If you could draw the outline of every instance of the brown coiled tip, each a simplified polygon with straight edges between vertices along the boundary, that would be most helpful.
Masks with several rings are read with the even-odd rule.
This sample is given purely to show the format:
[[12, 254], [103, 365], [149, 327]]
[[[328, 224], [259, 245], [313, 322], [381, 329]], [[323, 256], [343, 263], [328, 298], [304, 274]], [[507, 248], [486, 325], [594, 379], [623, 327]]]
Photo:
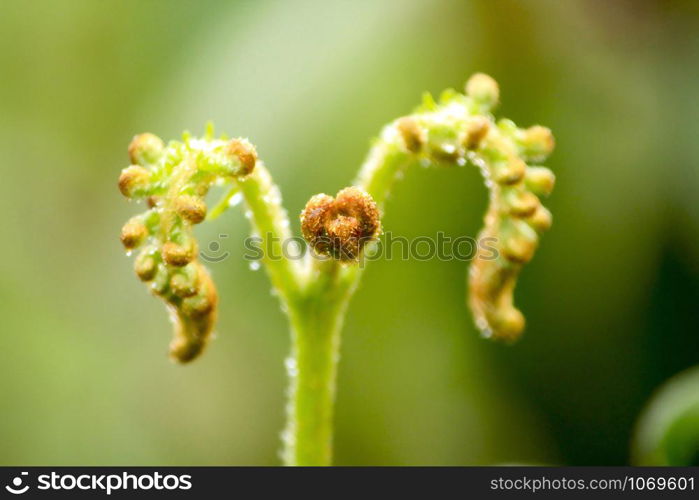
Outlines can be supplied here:
[[228, 145], [227, 150], [229, 155], [237, 157], [240, 162], [240, 170], [239, 175], [248, 175], [254, 170], [258, 157], [255, 147], [246, 139], [237, 138], [231, 140]]
[[301, 215], [301, 225], [304, 238], [311, 246], [317, 254], [327, 256], [344, 261], [354, 261], [358, 258], [364, 246], [378, 235], [380, 228], [380, 217], [378, 208], [372, 197], [357, 187], [349, 187], [340, 191], [335, 198], [325, 194], [315, 195], [308, 202]]

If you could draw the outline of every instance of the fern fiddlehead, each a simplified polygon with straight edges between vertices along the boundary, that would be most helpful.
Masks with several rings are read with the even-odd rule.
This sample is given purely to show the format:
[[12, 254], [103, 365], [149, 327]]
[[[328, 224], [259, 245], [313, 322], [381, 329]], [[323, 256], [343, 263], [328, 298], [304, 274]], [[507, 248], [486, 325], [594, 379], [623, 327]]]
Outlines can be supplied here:
[[540, 204], [539, 196], [549, 195], [556, 179], [550, 170], [535, 163], [544, 160], [555, 144], [550, 130], [540, 125], [521, 130], [510, 120], [496, 120], [490, 112], [500, 99], [497, 83], [487, 75], [477, 73], [467, 83], [464, 95], [453, 90], [444, 91], [438, 103], [428, 94], [413, 114], [398, 119], [385, 127], [369, 154], [356, 183], [372, 195], [379, 205], [383, 204], [396, 178], [411, 164], [419, 163], [425, 166], [455, 166], [474, 165], [480, 169], [490, 193], [489, 204], [479, 239], [490, 238], [496, 242], [497, 257], [493, 259], [481, 254], [477, 255], [471, 266], [468, 279], [469, 303], [477, 326], [484, 336], [507, 341], [518, 339], [524, 327], [524, 316], [513, 304], [513, 294], [517, 278], [524, 264], [532, 258], [538, 243], [539, 235], [551, 226], [551, 213]]
[[218, 294], [208, 271], [198, 258], [198, 247], [191, 228], [205, 219], [207, 208], [203, 198], [214, 183], [224, 183], [247, 176], [255, 169], [256, 151], [247, 141], [240, 139], [230, 140], [214, 139], [212, 130], [202, 141], [185, 134], [182, 142], [172, 141], [166, 146], [159, 138], [151, 134], [142, 134], [135, 137], [128, 148], [132, 165], [123, 170], [119, 179], [119, 188], [126, 198], [147, 199], [148, 210], [130, 219], [122, 228], [121, 241], [128, 252], [143, 246], [134, 263], [135, 273], [143, 281], [149, 283], [150, 290], [166, 302], [174, 325], [174, 338], [170, 346], [170, 357], [180, 362], [187, 362], [197, 357], [206, 346], [214, 328], [218, 306]]
[[346, 262], [354, 261], [359, 258], [361, 252], [366, 243], [375, 239], [380, 231], [380, 223], [379, 212], [375, 202], [368, 194], [355, 187], [348, 187], [340, 191], [335, 198], [325, 194], [314, 195], [308, 202], [301, 215], [301, 227], [304, 238], [316, 253]]
[[555, 177], [548, 168], [537, 165], [553, 150], [553, 136], [546, 127], [536, 126], [522, 130], [509, 120], [495, 120], [492, 110], [500, 98], [497, 83], [487, 75], [476, 74], [467, 82], [465, 94], [447, 89], [437, 102], [427, 94], [415, 112], [386, 125], [372, 147], [353, 185], [340, 191], [335, 197], [323, 194], [312, 196], [301, 214], [302, 233], [316, 257], [301, 262], [288, 258], [282, 250], [283, 242], [291, 237], [287, 215], [281, 204], [281, 194], [250, 143], [242, 139], [214, 139], [212, 129], [200, 140], [187, 135], [166, 145], [151, 133], [137, 136], [128, 148], [132, 165], [123, 170], [118, 184], [125, 197], [147, 199], [149, 210], [127, 221], [120, 238], [128, 251], [144, 246], [135, 263], [136, 274], [168, 305], [175, 323], [175, 338], [171, 346], [171, 357], [184, 363], [198, 356], [210, 338], [218, 308], [218, 297], [211, 276], [197, 258], [197, 245], [192, 235], [192, 226], [205, 220], [207, 211], [204, 198], [212, 184], [232, 184], [232, 188], [208, 215], [212, 219], [226, 209], [231, 194], [238, 191], [246, 202], [254, 232], [262, 239], [263, 261], [292, 326], [292, 356], [287, 364], [291, 380], [284, 457], [288, 465], [327, 465], [331, 461], [332, 413], [340, 331], [349, 300], [357, 286], [363, 267], [356, 265], [367, 244], [377, 238], [381, 230], [380, 213], [396, 178], [411, 165], [458, 167], [472, 165], [480, 169], [490, 194], [481, 237], [496, 241], [496, 258], [477, 254], [468, 274], [469, 304], [477, 326], [485, 337], [508, 341], [518, 339], [524, 327], [524, 316], [513, 304], [514, 287], [523, 265], [533, 257], [541, 233], [551, 226], [551, 215], [538, 199], [552, 191]]

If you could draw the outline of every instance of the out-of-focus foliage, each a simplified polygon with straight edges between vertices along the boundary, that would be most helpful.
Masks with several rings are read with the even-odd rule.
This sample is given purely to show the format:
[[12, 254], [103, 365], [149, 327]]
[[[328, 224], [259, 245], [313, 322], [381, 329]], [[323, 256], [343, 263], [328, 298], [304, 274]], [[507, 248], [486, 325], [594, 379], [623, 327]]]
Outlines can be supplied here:
[[[190, 367], [173, 366], [162, 349], [171, 331], [160, 305], [135, 279], [118, 240], [119, 227], [135, 210], [120, 196], [114, 179], [128, 163], [125, 147], [135, 133], [147, 130], [168, 138], [212, 120], [231, 136], [250, 136], [281, 187], [291, 214], [299, 213], [310, 195], [347, 186], [381, 125], [409, 111], [422, 91], [456, 86], [476, 70], [491, 74], [500, 83], [504, 100], [500, 112], [523, 126], [540, 122], [552, 128], [558, 147], [547, 163], [557, 174], [556, 191], [547, 203], [556, 218], [537, 255], [522, 275], [515, 298], [529, 321], [524, 339], [510, 348], [480, 340], [464, 304], [463, 261], [381, 261], [372, 263], [351, 305], [343, 339], [337, 407], [336, 463], [343, 464], [479, 464], [508, 462], [590, 464], [626, 463], [634, 420], [657, 385], [696, 362], [699, 355], [699, 84], [699, 11], [696, 2], [558, 0], [223, 2], [68, 1], [3, 2], [0, 6], [0, 200], [3, 242], [0, 246], [0, 396], [0, 463], [277, 464], [285, 385], [283, 361], [289, 350], [285, 321], [263, 273], [250, 271], [242, 258], [246, 221], [235, 209], [195, 232], [203, 250], [228, 259], [210, 266], [220, 292], [220, 322], [214, 348]], [[405, 237], [476, 234], [487, 201], [477, 172], [418, 171], [410, 171], [387, 204], [383, 227]]]
[[639, 422], [634, 441], [633, 460], [637, 465], [692, 465], [699, 457], [699, 368], [695, 367], [675, 377], [662, 386], [650, 401]]

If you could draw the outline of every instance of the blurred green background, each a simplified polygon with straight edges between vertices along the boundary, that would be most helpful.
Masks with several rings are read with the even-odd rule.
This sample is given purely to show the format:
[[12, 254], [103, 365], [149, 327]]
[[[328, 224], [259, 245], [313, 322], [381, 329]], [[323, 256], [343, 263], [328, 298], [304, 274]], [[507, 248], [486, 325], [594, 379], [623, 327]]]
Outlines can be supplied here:
[[[627, 464], [632, 428], [645, 402], [662, 381], [699, 361], [699, 3], [690, 1], [427, 0], [293, 1], [74, 1], [68, 2], [0, 2], [0, 201], [2, 237], [0, 248], [0, 464], [276, 464], [286, 385], [283, 361], [289, 350], [286, 323], [263, 272], [252, 272], [241, 258], [248, 229], [239, 209], [197, 230], [202, 246], [217, 240], [230, 259], [210, 266], [221, 294], [220, 334], [203, 358], [189, 367], [174, 366], [165, 355], [171, 332], [164, 308], [136, 279], [118, 241], [119, 228], [135, 210], [115, 188], [119, 170], [127, 165], [126, 147], [134, 133], [148, 131], [173, 139], [185, 128], [199, 134], [209, 118], [223, 131], [252, 138], [283, 191], [286, 206], [294, 216], [314, 192], [334, 192], [349, 183], [380, 126], [416, 106], [422, 92], [460, 86], [472, 72], [485, 71], [500, 81], [503, 104], [498, 112], [523, 126], [541, 122], [554, 130], [558, 148], [547, 163], [558, 175], [557, 187], [549, 202], [555, 225], [521, 279], [516, 297], [529, 322], [525, 338], [511, 348], [479, 339], [464, 304], [465, 270], [463, 262], [380, 261], [371, 264], [352, 303], [343, 338], [336, 420], [336, 464], [494, 464], [498, 463]], [[394, 190], [383, 224], [396, 235], [476, 235], [487, 198], [477, 171], [415, 170]]]

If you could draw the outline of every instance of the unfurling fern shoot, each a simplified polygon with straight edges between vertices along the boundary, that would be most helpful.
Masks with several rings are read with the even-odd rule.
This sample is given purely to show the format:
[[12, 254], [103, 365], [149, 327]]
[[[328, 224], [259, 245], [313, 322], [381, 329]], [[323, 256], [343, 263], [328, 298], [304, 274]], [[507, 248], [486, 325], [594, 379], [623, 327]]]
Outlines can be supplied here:
[[414, 112], [386, 125], [372, 147], [354, 183], [334, 195], [318, 194], [311, 197], [301, 214], [302, 235], [311, 249], [302, 261], [286, 257], [281, 247], [291, 236], [287, 214], [281, 204], [281, 194], [253, 146], [246, 139], [215, 138], [211, 127], [203, 138], [185, 137], [167, 144], [152, 134], [137, 135], [129, 147], [130, 165], [122, 171], [118, 185], [125, 197], [146, 199], [149, 210], [128, 220], [122, 229], [121, 240], [128, 252], [139, 249], [135, 262], [135, 273], [168, 307], [175, 327], [169, 354], [178, 362], [187, 362], [199, 356], [211, 338], [219, 308], [218, 295], [211, 276], [199, 259], [192, 227], [208, 218], [204, 199], [212, 185], [229, 185], [229, 191], [209, 214], [212, 219], [226, 209], [233, 193], [243, 197], [255, 232], [262, 240], [262, 261], [286, 311], [291, 326], [292, 352], [286, 366], [291, 380], [283, 457], [287, 465], [329, 465], [331, 460], [333, 406], [340, 333], [348, 302], [357, 286], [364, 266], [357, 265], [367, 245], [378, 238], [382, 229], [380, 217], [394, 181], [412, 165], [458, 167], [470, 165], [480, 169], [490, 194], [480, 238], [491, 238], [497, 251], [495, 258], [477, 255], [468, 272], [468, 302], [477, 327], [485, 337], [510, 342], [520, 337], [526, 320], [513, 303], [514, 288], [521, 269], [533, 256], [542, 233], [551, 227], [551, 213], [541, 204], [540, 197], [550, 195], [555, 181], [552, 171], [539, 164], [551, 153], [555, 142], [549, 129], [539, 126], [521, 129], [508, 119], [495, 120], [492, 111], [500, 99], [497, 83], [487, 75], [477, 73], [468, 80], [464, 94], [447, 89], [437, 102], [428, 94]]

